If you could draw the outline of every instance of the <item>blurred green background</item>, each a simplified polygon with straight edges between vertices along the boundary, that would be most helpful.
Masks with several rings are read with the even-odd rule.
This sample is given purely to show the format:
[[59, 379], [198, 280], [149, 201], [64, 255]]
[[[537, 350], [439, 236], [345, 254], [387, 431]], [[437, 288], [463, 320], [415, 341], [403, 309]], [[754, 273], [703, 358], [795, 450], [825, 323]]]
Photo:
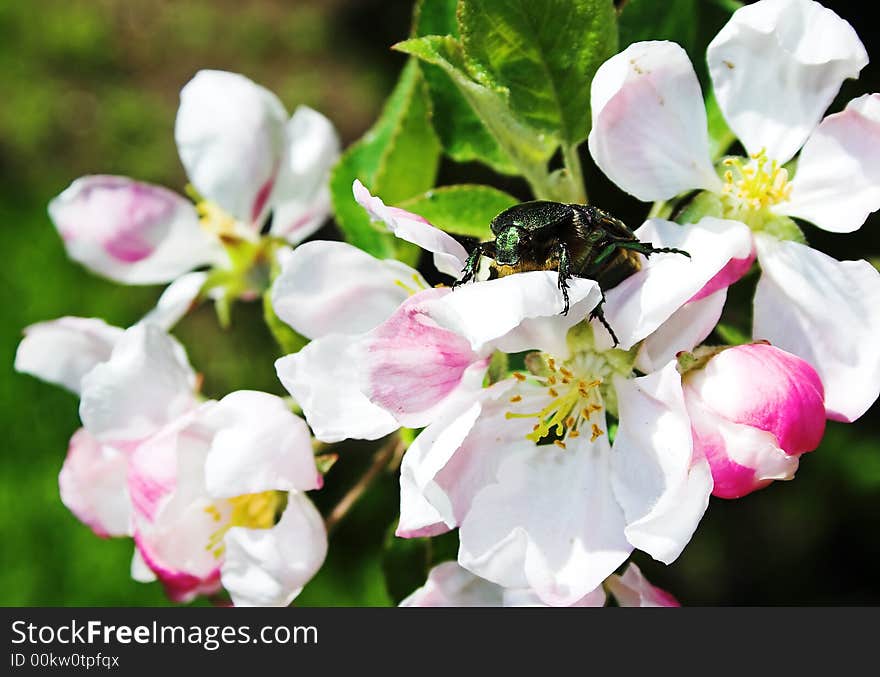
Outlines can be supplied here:
[[[300, 102], [319, 109], [334, 121], [347, 145], [373, 122], [404, 60], [387, 48], [409, 32], [410, 0], [192, 0], [188, 2], [145, 0], [41, 0], [0, 3], [0, 219], [3, 247], [0, 358], [0, 412], [4, 437], [0, 483], [0, 605], [134, 605], [167, 603], [158, 584], [138, 585], [129, 578], [130, 540], [100, 540], [68, 513], [58, 498], [57, 477], [70, 435], [78, 425], [76, 396], [12, 371], [15, 348], [26, 325], [64, 315], [96, 316], [127, 327], [149, 309], [162, 289], [156, 287], [122, 287], [98, 278], [68, 260], [46, 213], [46, 202], [83, 173], [119, 173], [181, 189], [185, 180], [172, 138], [179, 88], [201, 67], [239, 71], [276, 92], [291, 111]], [[831, 423], [821, 448], [803, 459], [795, 482], [781, 483], [739, 501], [713, 500], [698, 532], [679, 560], [668, 568], [642, 557], [635, 558], [652, 581], [671, 590], [684, 604], [880, 604], [880, 583], [875, 573], [880, 554], [880, 409], [877, 405], [854, 427]], [[397, 479], [386, 473], [334, 534], [326, 565], [296, 601], [303, 605], [372, 605], [390, 602], [382, 577], [382, 545], [397, 508]], [[283, 393], [272, 368], [278, 350], [264, 326], [258, 305], [238, 304], [229, 331], [219, 330], [211, 307], [202, 307], [174, 330], [188, 348], [194, 366], [206, 374], [204, 393], [219, 397], [234, 389], [251, 388]], [[331, 507], [369, 462], [370, 445], [347, 446], [316, 501], [322, 510]], [[876, 216], [858, 234], [833, 236], [809, 229], [810, 242], [839, 258], [877, 258]], [[636, 224], [647, 210], [609, 184], [584, 157], [592, 199]], [[484, 180], [526, 198], [524, 184], [495, 177], [480, 167], [444, 163], [441, 183]], [[854, 24], [873, 57], [880, 47], [865, 3], [825, 2]], [[858, 83], [848, 82], [836, 106], [863, 92], [880, 90], [877, 66], [870, 65]], [[703, 27], [707, 41], [717, 28], [708, 12]]]

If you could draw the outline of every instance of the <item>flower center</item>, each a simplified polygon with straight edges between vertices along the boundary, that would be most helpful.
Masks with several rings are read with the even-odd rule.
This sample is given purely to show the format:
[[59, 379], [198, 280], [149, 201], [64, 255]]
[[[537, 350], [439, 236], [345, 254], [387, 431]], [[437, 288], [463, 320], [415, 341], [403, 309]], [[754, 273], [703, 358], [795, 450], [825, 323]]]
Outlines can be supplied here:
[[736, 212], [744, 210], [759, 211], [790, 199], [792, 189], [787, 169], [780, 167], [777, 161], [768, 159], [766, 151], [762, 149], [759, 153], [751, 155], [749, 160], [744, 162], [743, 158], [727, 158], [722, 162], [725, 167], [722, 196], [730, 210]]
[[[604, 433], [602, 429], [594, 419], [595, 414], [601, 416], [604, 410], [600, 388], [603, 379], [578, 378], [568, 367], [558, 365], [553, 357], [546, 357], [544, 361], [547, 374], [528, 377], [520, 373], [514, 373], [514, 377], [522, 383], [529, 379], [546, 391], [545, 395], [534, 398], [542, 402], [549, 398], [549, 402], [537, 412], [506, 412], [506, 418], [536, 418], [537, 422], [526, 438], [536, 443], [552, 438], [554, 444], [564, 449], [568, 440], [580, 436], [582, 428], [589, 426], [590, 441], [593, 442]], [[516, 394], [509, 399], [513, 405], [523, 401], [522, 395]]]
[[205, 508], [205, 512], [209, 514], [215, 522], [222, 522], [218, 529], [210, 535], [206, 548], [218, 559], [225, 553], [223, 538], [231, 527], [242, 527], [254, 529], [267, 529], [274, 526], [276, 516], [283, 507], [285, 496], [284, 492], [276, 491], [268, 491], [253, 494], [248, 494], [228, 499], [222, 509], [216, 504], [212, 504]]

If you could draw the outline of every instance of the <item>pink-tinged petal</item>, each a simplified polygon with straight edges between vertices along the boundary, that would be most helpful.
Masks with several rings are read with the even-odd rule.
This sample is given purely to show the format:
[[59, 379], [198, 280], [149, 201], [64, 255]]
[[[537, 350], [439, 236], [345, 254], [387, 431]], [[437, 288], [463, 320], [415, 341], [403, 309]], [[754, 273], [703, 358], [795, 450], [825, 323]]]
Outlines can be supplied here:
[[219, 591], [221, 587], [220, 574], [220, 567], [215, 567], [202, 576], [194, 575], [182, 570], [169, 566], [157, 555], [152, 546], [136, 533], [135, 542], [142, 559], [162, 584], [166, 594], [171, 601], [179, 603], [188, 603], [200, 595], [210, 595]]
[[17, 348], [15, 359], [15, 371], [29, 374], [43, 380], [66, 388], [75, 393], [80, 392], [82, 378], [99, 364], [108, 360], [116, 343], [124, 333], [122, 329], [109, 325], [102, 320], [93, 318], [64, 317], [54, 320], [34, 324], [24, 330], [25, 336]]
[[271, 197], [271, 202], [273, 213], [272, 234], [295, 244], [313, 234], [327, 219], [331, 208], [329, 185], [330, 171], [338, 159], [340, 151], [340, 140], [332, 124], [325, 116], [306, 106], [299, 106], [285, 127], [286, 151]]
[[434, 266], [441, 272], [457, 278], [464, 267], [468, 254], [464, 247], [450, 235], [432, 225], [422, 217], [402, 209], [386, 206], [380, 198], [371, 195], [368, 189], [358, 180], [354, 180], [353, 191], [355, 199], [369, 214], [373, 219], [384, 222], [390, 231], [399, 238], [412, 243], [434, 254]]
[[152, 323], [169, 332], [190, 310], [198, 297], [204, 284], [208, 278], [208, 272], [193, 272], [180, 276], [164, 290], [157, 302], [156, 306], [143, 317], [141, 321]]
[[506, 414], [512, 408], [507, 398], [516, 381], [509, 379], [476, 392], [471, 401], [463, 401], [441, 413], [418, 436], [408, 449], [401, 464], [401, 518], [397, 536], [410, 537], [424, 535], [429, 531], [441, 533], [460, 524], [470, 509], [473, 498], [484, 486], [495, 481], [498, 465], [515, 448], [531, 446], [525, 436], [532, 430], [533, 420], [526, 418], [509, 419]]
[[855, 78], [868, 62], [868, 56], [853, 27], [830, 10], [811, 0], [765, 0], [738, 9], [709, 45], [707, 59], [716, 97], [727, 122], [751, 155], [765, 149], [769, 157], [782, 163], [790, 159], [806, 140], [846, 79]]
[[125, 284], [152, 284], [169, 282], [184, 273], [202, 265], [221, 263], [226, 259], [219, 242], [202, 229], [195, 209], [189, 201], [165, 188], [119, 176], [94, 175], [80, 178], [49, 203], [49, 214], [63, 240], [68, 256], [98, 274]]
[[476, 574], [507, 588], [531, 588], [544, 603], [555, 606], [570, 605], [592, 591], [630, 555], [631, 547], [624, 536], [624, 516], [611, 491], [610, 451], [604, 434], [593, 444], [586, 435], [569, 442], [567, 450], [551, 445], [509, 449], [497, 472], [497, 479], [477, 493], [459, 531], [460, 538], [459, 563]]
[[753, 336], [758, 340], [768, 340], [774, 345], [807, 361], [818, 373], [825, 390], [826, 415], [836, 420], [852, 421], [860, 417], [873, 403], [880, 393], [880, 294], [880, 273], [866, 261], [838, 261], [805, 245], [758, 236], [758, 257], [763, 271], [755, 294]]
[[777, 212], [804, 219], [830, 232], [852, 232], [861, 227], [870, 213], [880, 208], [880, 93], [863, 96], [850, 102], [844, 111], [825, 118], [808, 140], [799, 157], [796, 176], [792, 183], [791, 201], [777, 205]]
[[604, 583], [617, 602], [620, 607], [681, 607], [680, 603], [668, 592], [650, 584], [635, 564], [631, 562], [620, 576], [614, 574]]
[[641, 371], [646, 374], [659, 370], [682, 351], [689, 351], [702, 342], [712, 332], [721, 316], [727, 295], [727, 288], [722, 288], [711, 295], [697, 300], [691, 300], [678, 310], [656, 330], [645, 339], [640, 346], [636, 358], [635, 366]]
[[224, 539], [226, 551], [222, 567], [222, 582], [236, 606], [287, 606], [322, 566], [327, 550], [327, 537], [323, 519], [308, 497], [301, 493], [290, 493], [285, 511], [278, 523], [270, 529], [251, 529], [236, 527], [229, 530]]
[[315, 437], [323, 442], [337, 442], [347, 439], [378, 439], [396, 430], [400, 425], [391, 414], [371, 402], [359, 387], [357, 375], [362, 366], [353, 354], [353, 337], [345, 335], [332, 334], [314, 340], [297, 353], [278, 359], [275, 364], [279, 379], [302, 409]]
[[103, 442], [135, 442], [144, 439], [197, 404], [194, 392], [196, 378], [182, 345], [155, 325], [145, 323], [132, 326], [118, 339], [109, 359], [93, 368], [82, 380], [80, 416], [86, 429]]
[[749, 271], [756, 258], [756, 251], [753, 249], [748, 256], [741, 258], [733, 258], [696, 294], [689, 301], [698, 301], [714, 294], [720, 290], [724, 290], [738, 281]]
[[143, 528], [159, 521], [162, 511], [175, 493], [180, 494], [179, 504], [183, 505], [205, 494], [202, 468], [211, 443], [214, 431], [201, 424], [201, 420], [216, 403], [209, 401], [197, 408], [179, 417], [150, 437], [134, 447], [129, 459], [128, 484], [136, 525]]
[[[646, 260], [642, 257], [642, 269], [606, 293], [605, 316], [620, 341], [620, 348], [628, 349], [655, 331], [733, 260], [747, 258], [752, 249], [752, 235], [748, 227], [737, 221], [705, 217], [699, 223], [682, 226], [671, 222], [658, 219], [649, 220], [635, 232], [641, 241], [652, 243], [656, 247], [671, 247], [687, 251], [691, 257], [676, 253], [655, 254]], [[594, 319], [593, 324], [599, 347], [611, 347], [612, 341], [607, 331]]]
[[692, 189], [720, 190], [721, 183], [711, 163], [705, 110], [698, 80], [685, 51], [673, 42], [638, 42], [602, 64], [592, 82], [591, 95], [593, 126], [589, 138], [589, 149], [597, 164], [609, 178], [625, 191], [644, 201], [663, 200]]
[[712, 480], [708, 463], [694, 453], [691, 438], [691, 428], [676, 363], [672, 362], [661, 371], [636, 379], [615, 379], [618, 401], [620, 422], [612, 452], [612, 479], [614, 494], [626, 517], [626, 537], [633, 546], [666, 563], [675, 560], [690, 540], [707, 507], [712, 487]]
[[704, 368], [690, 372], [687, 379], [688, 397], [695, 396], [716, 413], [730, 421], [768, 431], [775, 436], [778, 446], [791, 456], [814, 450], [819, 445], [825, 429], [824, 410], [824, 388], [816, 371], [805, 361], [772, 345], [753, 344], [735, 346], [721, 352], [710, 359]]
[[558, 287], [558, 274], [554, 271], [529, 271], [492, 280], [468, 284], [458, 288], [452, 293], [436, 294], [424, 303], [425, 312], [441, 326], [467, 339], [474, 351], [482, 353], [491, 348], [497, 348], [505, 352], [519, 352], [531, 349], [543, 350], [563, 358], [567, 353], [565, 338], [568, 329], [585, 318], [600, 300], [602, 294], [593, 279], [573, 278], [568, 283], [571, 307], [567, 315], [562, 315], [564, 299]]
[[718, 498], [738, 498], [768, 485], [774, 480], [787, 480], [793, 478], [799, 463], [798, 456], [789, 455], [779, 448], [774, 434], [747, 425], [734, 423], [720, 416], [703, 405], [698, 398], [688, 397], [688, 409], [691, 417], [693, 438], [695, 451], [706, 458], [710, 466], [714, 485], [711, 493]]
[[268, 210], [270, 196], [285, 153], [285, 128], [288, 116], [283, 105], [274, 94], [239, 74], [213, 70], [201, 70], [182, 88], [175, 128], [175, 136], [181, 161], [193, 186], [203, 196], [242, 222], [259, 224]]
[[392, 414], [402, 426], [417, 428], [426, 426], [437, 413], [437, 408], [447, 405], [451, 400], [480, 389], [488, 361], [473, 351], [468, 341], [458, 334], [438, 325], [429, 313], [430, 301], [451, 294], [449, 289], [428, 289], [406, 300], [390, 318], [363, 337], [357, 344], [356, 355], [361, 389], [370, 401]]
[[132, 534], [130, 502], [127, 487], [127, 473], [128, 461], [125, 453], [112, 447], [101, 444], [84, 429], [79, 429], [71, 438], [66, 458], [59, 475], [59, 485], [61, 500], [74, 515], [101, 537], [116, 536], [128, 536]]
[[432, 568], [424, 585], [412, 593], [398, 605], [403, 607], [502, 607], [502, 587], [480, 578], [463, 568], [458, 563], [450, 561], [439, 564]]
[[205, 464], [205, 480], [208, 493], [213, 497], [231, 497], [271, 490], [300, 491], [321, 488], [321, 476], [317, 469], [308, 428], [303, 420], [293, 414], [281, 398], [266, 393], [254, 391], [237, 391], [226, 396], [207, 412], [202, 422], [216, 431]]
[[277, 316], [303, 335], [312, 339], [331, 334], [358, 334], [370, 330], [385, 320], [415, 291], [427, 288], [427, 284], [418, 272], [402, 263], [393, 260], [381, 261], [347, 243], [326, 241], [306, 242], [286, 256], [280, 273], [272, 286], [272, 304]]

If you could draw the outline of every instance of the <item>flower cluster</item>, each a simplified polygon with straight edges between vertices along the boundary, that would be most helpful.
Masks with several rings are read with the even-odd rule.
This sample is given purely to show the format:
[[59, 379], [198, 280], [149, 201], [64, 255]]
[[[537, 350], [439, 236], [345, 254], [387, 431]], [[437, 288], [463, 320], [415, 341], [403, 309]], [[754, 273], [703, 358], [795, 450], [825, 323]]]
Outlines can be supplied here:
[[[795, 218], [834, 232], [855, 231], [880, 204], [880, 94], [864, 95], [822, 119], [845, 79], [856, 77], [868, 58], [850, 24], [811, 0], [763, 0], [738, 10], [709, 46], [707, 57], [718, 107], [748, 156], [713, 154], [698, 78], [682, 47], [670, 42], [637, 42], [603, 64], [592, 81], [589, 150], [602, 172], [627, 193], [656, 205], [634, 236], [662, 251], [646, 256], [632, 252], [633, 272], [610, 289], [582, 275], [561, 279], [564, 263], [508, 274], [487, 259], [474, 282], [453, 288], [470, 255], [462, 242], [415, 213], [387, 204], [356, 179], [352, 197], [378, 227], [430, 254], [443, 283], [432, 287], [420, 271], [398, 260], [377, 258], [347, 242], [305, 239], [321, 225], [329, 209], [328, 174], [339, 153], [331, 123], [302, 106], [290, 119], [275, 96], [239, 75], [201, 72], [182, 91], [175, 137], [197, 201], [123, 177], [86, 176], [53, 201], [49, 210], [71, 257], [113, 280], [131, 284], [173, 282], [153, 311], [126, 331], [94, 319], [66, 318], [31, 326], [19, 348], [15, 367], [79, 393], [83, 427], [74, 434], [59, 481], [63, 502], [100, 536], [133, 536], [135, 578], [158, 577], [175, 601], [226, 588], [235, 604], [288, 604], [320, 567], [328, 547], [324, 522], [305, 492], [322, 487], [311, 438], [329, 446], [349, 439], [410, 441], [401, 461], [398, 538], [432, 537], [458, 529], [458, 561], [438, 564], [402, 606], [603, 606], [609, 593], [619, 606], [678, 606], [674, 597], [648, 583], [633, 562], [616, 574], [636, 549], [668, 565], [685, 550], [713, 496], [733, 500], [795, 475], [801, 455], [819, 447], [827, 419], [855, 422], [880, 395], [880, 274], [866, 261], [837, 261], [808, 246]], [[309, 343], [276, 361], [277, 375], [293, 401], [248, 390], [205, 401], [182, 346], [167, 333], [198, 297], [251, 298], [268, 290], [274, 313]], [[754, 269], [759, 268], [751, 338], [720, 346], [715, 335], [731, 287]]]

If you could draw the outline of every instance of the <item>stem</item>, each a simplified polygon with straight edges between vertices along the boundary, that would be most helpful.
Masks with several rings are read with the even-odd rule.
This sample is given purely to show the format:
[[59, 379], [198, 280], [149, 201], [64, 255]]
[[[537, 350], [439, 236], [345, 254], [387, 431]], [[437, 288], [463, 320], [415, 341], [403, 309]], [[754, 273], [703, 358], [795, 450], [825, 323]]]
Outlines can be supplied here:
[[648, 218], [668, 218], [672, 212], [673, 206], [664, 201], [661, 200], [654, 203], [648, 215]]
[[588, 202], [582, 167], [576, 143], [575, 145], [563, 145], [563, 158], [565, 166], [568, 169], [570, 182], [572, 183], [572, 195], [576, 198], [577, 202], [585, 204]]
[[395, 433], [388, 440], [374, 455], [370, 465], [358, 481], [349, 490], [331, 511], [325, 519], [325, 525], [328, 535], [332, 533], [355, 503], [360, 499], [367, 489], [396, 455], [400, 454], [404, 446], [404, 442], [399, 435]]

